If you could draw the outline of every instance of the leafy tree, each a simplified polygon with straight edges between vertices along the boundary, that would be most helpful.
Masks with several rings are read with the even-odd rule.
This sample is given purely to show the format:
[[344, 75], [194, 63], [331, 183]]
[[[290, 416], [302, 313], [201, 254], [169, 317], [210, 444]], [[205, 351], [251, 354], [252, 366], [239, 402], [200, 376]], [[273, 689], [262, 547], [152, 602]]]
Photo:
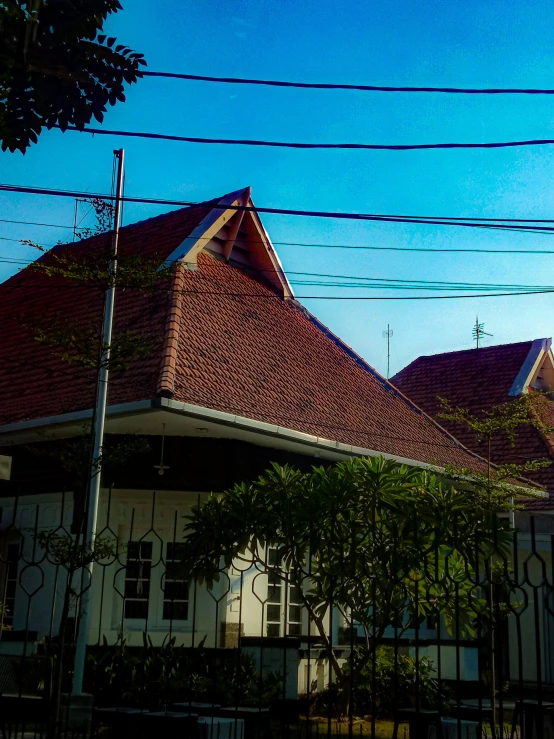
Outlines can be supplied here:
[[[496, 405], [479, 415], [470, 413], [467, 409], [452, 406], [447, 399], [440, 398], [441, 410], [438, 417], [466, 427], [475, 434], [477, 441], [484, 443], [487, 469], [483, 472], [461, 467], [447, 466], [447, 473], [459, 479], [468, 480], [469, 495], [477, 495], [482, 500], [489, 500], [492, 507], [511, 508], [515, 492], [514, 485], [518, 479], [551, 465], [551, 461], [547, 459], [529, 459], [519, 464], [511, 463], [498, 463], [492, 456], [492, 445], [494, 440], [503, 437], [507, 438], [512, 447], [516, 447], [517, 431], [525, 426], [531, 426], [545, 435], [554, 432], [554, 427], [545, 424], [540, 415], [540, 404], [545, 399], [543, 393], [534, 392], [522, 395], [507, 403]], [[523, 493], [524, 497], [533, 494], [528, 487]]]
[[[499, 519], [490, 502], [443, 484], [432, 474], [379, 458], [349, 460], [328, 468], [318, 467], [307, 473], [276, 464], [253, 484], [241, 484], [220, 496], [213, 496], [193, 509], [186, 524], [184, 564], [191, 576], [212, 586], [223, 570], [239, 560], [241, 569], [253, 566], [296, 586], [301, 602], [325, 646], [339, 687], [347, 689], [349, 679], [333, 654], [327, 619], [332, 608], [364, 634], [364, 649], [354, 668], [357, 676], [362, 673], [389, 628], [399, 637], [410, 628], [417, 628], [423, 618], [441, 616], [449, 633], [475, 635], [475, 622], [484, 603], [474, 578], [479, 558], [507, 545], [506, 523]], [[267, 555], [268, 546], [278, 550], [283, 567], [268, 568]]]
[[[441, 411], [439, 417], [464, 426], [475, 434], [477, 441], [484, 442], [487, 467], [485, 472], [453, 466], [447, 466], [447, 473], [452, 477], [464, 481], [470, 496], [476, 496], [492, 509], [516, 511], [522, 505], [514, 506], [514, 498], [530, 497], [539, 491], [514, 489], [514, 483], [524, 477], [550, 465], [551, 461], [547, 459], [530, 459], [518, 464], [512, 463], [496, 464], [492, 457], [492, 447], [494, 439], [507, 438], [512, 447], [516, 447], [517, 433], [521, 427], [530, 426], [545, 435], [554, 432], [554, 427], [547, 425], [541, 417], [541, 404], [546, 400], [545, 393], [534, 392], [524, 394], [507, 403], [496, 405], [478, 415], [470, 413], [467, 409], [452, 406], [446, 399], [440, 397]], [[488, 586], [485, 590], [487, 604], [482, 613], [481, 624], [484, 632], [488, 633], [488, 647], [481, 652], [488, 667], [487, 674], [493, 708], [493, 721], [495, 721], [495, 704], [498, 688], [502, 689], [502, 683], [498, 680], [496, 663], [507, 634], [507, 618], [521, 607], [521, 603], [513, 600], [509, 581], [511, 573], [507, 559], [494, 550], [486, 560]]]
[[[107, 234], [113, 225], [113, 204], [99, 198], [92, 198], [81, 201], [89, 204], [95, 215], [96, 225], [84, 227], [76, 232], [79, 240], [105, 235], [105, 241], [90, 250], [78, 249], [59, 241], [56, 248], [49, 251], [39, 244], [30, 240], [22, 240], [23, 243], [38, 250], [46, 256], [26, 267], [49, 277], [60, 278], [72, 285], [98, 289], [102, 294], [111, 287], [138, 289], [144, 292], [151, 292], [160, 288], [164, 279], [173, 273], [174, 267], [162, 265], [164, 259], [160, 255], [145, 256], [134, 254], [118, 254], [116, 258]], [[108, 359], [106, 352], [107, 346], [102, 340], [103, 319], [93, 324], [88, 320], [84, 323], [62, 314], [23, 316], [22, 320], [33, 333], [36, 341], [52, 348], [65, 363], [97, 371], [102, 368], [117, 371], [128, 369], [133, 359], [148, 356], [153, 349], [153, 338], [131, 330], [123, 331], [113, 338]]]
[[119, 0], [1, 0], [0, 5], [0, 138], [3, 150], [25, 152], [32, 143], [36, 143], [43, 128], [59, 127], [63, 132], [71, 125], [81, 130], [94, 118], [101, 123], [108, 106], [125, 101], [124, 85], [134, 83], [143, 76], [140, 67], [145, 64], [143, 55], [135, 52], [123, 44], [116, 44], [116, 39], [102, 35], [103, 26], [108, 16], [122, 9]]
[[[57, 730], [64, 674], [71, 668], [68, 663], [69, 621], [72, 608], [76, 605], [81, 595], [82, 581], [80, 572], [91, 563], [105, 563], [115, 556], [116, 546], [112, 536], [100, 534], [92, 544], [85, 541], [82, 523], [85, 502], [90, 479], [90, 463], [92, 448], [92, 439], [89, 427], [84, 426], [82, 435], [61, 441], [50, 436], [46, 445], [28, 447], [34, 454], [54, 460], [61, 469], [65, 488], [73, 491], [74, 507], [79, 508], [74, 536], [70, 534], [62, 522], [56, 529], [39, 532], [36, 536], [37, 545], [44, 551], [45, 559], [57, 567], [59, 576], [56, 580], [62, 592], [58, 642], [54, 650], [53, 700], [54, 710], [49, 734], [54, 736]], [[106, 473], [149, 449], [146, 439], [127, 434], [116, 442], [109, 443], [104, 446], [99, 464]]]
[[96, 538], [92, 547], [81, 542], [79, 535], [73, 539], [61, 526], [60, 529], [39, 532], [36, 537], [39, 547], [44, 550], [46, 559], [57, 567], [58, 571], [66, 574], [60, 581], [63, 592], [63, 601], [60, 622], [59, 641], [58, 648], [54, 650], [53, 691], [53, 710], [49, 732], [49, 736], [56, 736], [58, 728], [60, 709], [60, 699], [63, 688], [63, 677], [69, 667], [67, 661], [68, 621], [71, 607], [76, 601], [80, 594], [79, 589], [79, 572], [90, 564], [108, 560], [113, 557], [115, 549], [112, 541], [107, 537]]
[[[399, 654], [391, 647], [379, 646], [376, 651], [375, 658], [371, 665], [365, 664], [362, 670], [357, 674], [357, 678], [353, 691], [353, 701], [355, 714], [362, 715], [367, 712], [368, 706], [372, 707], [377, 715], [393, 715], [396, 704], [407, 707], [415, 703], [414, 698], [416, 692], [420, 709], [431, 709], [437, 706], [437, 698], [442, 705], [447, 705], [449, 695], [436, 677], [433, 662], [427, 657], [418, 657]], [[355, 671], [356, 661], [364, 655], [360, 650], [356, 650], [353, 655]]]

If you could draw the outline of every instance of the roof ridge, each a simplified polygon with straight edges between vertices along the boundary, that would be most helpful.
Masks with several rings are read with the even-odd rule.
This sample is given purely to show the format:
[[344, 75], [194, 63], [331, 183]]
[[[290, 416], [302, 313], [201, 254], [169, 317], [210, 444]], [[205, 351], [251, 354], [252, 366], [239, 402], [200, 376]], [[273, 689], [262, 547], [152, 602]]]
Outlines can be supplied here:
[[434, 354], [421, 355], [414, 360], [424, 359], [450, 355], [464, 354], [471, 352], [483, 352], [508, 347], [513, 347], [525, 344], [530, 344], [534, 341], [539, 340], [544, 340], [545, 337], [538, 339], [530, 339], [517, 342], [511, 342], [483, 347], [474, 347], [467, 349], [462, 349], [443, 352], [438, 352]]
[[357, 364], [370, 374], [388, 390], [392, 392], [404, 402], [413, 410], [435, 427], [446, 437], [450, 440], [457, 446], [476, 459], [487, 464], [485, 459], [468, 448], [404, 394], [394, 385], [373, 368], [366, 360], [335, 334], [315, 316], [302, 305], [295, 300], [294, 303], [300, 306], [310, 321], [325, 335], [330, 339], [349, 356], [355, 360]]

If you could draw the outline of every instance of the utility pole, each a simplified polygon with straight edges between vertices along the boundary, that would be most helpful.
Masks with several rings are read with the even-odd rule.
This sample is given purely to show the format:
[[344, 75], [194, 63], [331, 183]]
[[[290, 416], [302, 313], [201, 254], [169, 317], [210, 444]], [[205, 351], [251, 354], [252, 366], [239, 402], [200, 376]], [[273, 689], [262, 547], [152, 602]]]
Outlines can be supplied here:
[[393, 331], [388, 323], [387, 330], [382, 332], [382, 336], [387, 339], [387, 370], [386, 379], [389, 380], [390, 370], [390, 340], [393, 335]]
[[[121, 210], [121, 201], [123, 185], [124, 159], [124, 149], [113, 151], [118, 163], [117, 181], [112, 242], [112, 259], [109, 269], [110, 280], [105, 298], [104, 321], [102, 340], [102, 352], [97, 384], [97, 395], [93, 436], [93, 450], [87, 511], [87, 518], [83, 544], [85, 551], [93, 549], [96, 532], [101, 478], [101, 464], [107, 397], [110, 351], [114, 311], [115, 289], [115, 279], [117, 268], [117, 256]], [[82, 695], [87, 642], [90, 618], [90, 606], [92, 591], [92, 576], [93, 566], [92, 561], [86, 568], [83, 580], [85, 589], [81, 597], [79, 628], [76, 646], [72, 691], [72, 695]]]

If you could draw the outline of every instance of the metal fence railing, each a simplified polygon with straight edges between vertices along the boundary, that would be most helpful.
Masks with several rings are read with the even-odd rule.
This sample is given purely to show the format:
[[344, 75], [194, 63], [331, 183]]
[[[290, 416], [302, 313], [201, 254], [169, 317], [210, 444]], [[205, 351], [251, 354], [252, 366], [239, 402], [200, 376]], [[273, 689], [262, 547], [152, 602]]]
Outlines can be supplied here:
[[[70, 532], [72, 500], [64, 495], [3, 499], [0, 532], [0, 602], [4, 603], [0, 639], [0, 732], [5, 736], [65, 736], [94, 733], [152, 736], [156, 731], [217, 739], [334, 735], [413, 738], [554, 737], [554, 535], [536, 532], [532, 517], [527, 520], [526, 531], [502, 530], [502, 537], [482, 546], [480, 542], [454, 541], [447, 550], [410, 546], [393, 538], [384, 543], [388, 561], [356, 561], [351, 552], [341, 566], [354, 567], [351, 578], [343, 578], [340, 561], [313, 563], [309, 553], [296, 569], [278, 547], [256, 548], [221, 569], [212, 586], [184, 568], [183, 516], [194, 502], [178, 494], [117, 493], [104, 496], [101, 506], [100, 554], [94, 564], [91, 597], [92, 605], [84, 696], [71, 696], [71, 682], [80, 600], [87, 585], [82, 566], [86, 556]], [[325, 575], [332, 599], [316, 608], [318, 583]], [[370, 604], [364, 613], [356, 612], [356, 603]], [[363, 532], [363, 536], [377, 537], [377, 530]]]

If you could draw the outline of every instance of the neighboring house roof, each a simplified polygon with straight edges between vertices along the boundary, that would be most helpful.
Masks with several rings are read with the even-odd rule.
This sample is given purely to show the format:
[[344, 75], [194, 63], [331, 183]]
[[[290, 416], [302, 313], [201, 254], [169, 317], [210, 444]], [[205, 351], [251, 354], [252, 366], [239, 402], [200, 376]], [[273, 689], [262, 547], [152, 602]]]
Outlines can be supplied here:
[[[289, 284], [257, 213], [224, 207], [236, 205], [254, 208], [247, 189], [201, 205], [176, 211], [120, 229], [121, 254], [156, 255], [161, 261], [179, 259], [180, 267], [162, 288], [149, 293], [129, 288], [117, 290], [114, 334], [130, 328], [152, 337], [153, 351], [148, 357], [136, 359], [125, 373], [110, 377], [108, 404], [112, 405], [161, 397], [231, 413], [359, 447], [430, 464], [453, 464], [484, 469], [483, 460], [471, 453], [377, 373], [295, 300]], [[27, 268], [0, 286], [0, 317], [3, 339], [0, 345], [0, 424], [12, 424], [92, 408], [95, 388], [93, 372], [60, 361], [57, 351], [35, 341], [32, 324], [38, 315], [42, 322], [66, 315], [89, 325], [102, 320], [103, 295], [97, 288], [77, 287], [55, 277]], [[109, 236], [105, 235], [55, 249], [78, 255], [106, 247]]]
[[[546, 390], [554, 386], [554, 366], [550, 338], [419, 357], [392, 378], [391, 382], [423, 409], [434, 417], [469, 448], [484, 456], [487, 452], [484, 443], [478, 441], [474, 433], [463, 425], [440, 419], [440, 398], [444, 398], [453, 406], [465, 408], [476, 416], [496, 405], [500, 405], [521, 394], [536, 389]], [[554, 460], [554, 448], [552, 435], [546, 436], [532, 426], [526, 425], [519, 428], [514, 447], [505, 434], [491, 440], [491, 456], [494, 463], [522, 463], [527, 460], [543, 458]], [[530, 501], [525, 505], [530, 509], [554, 511], [554, 464], [533, 474], [528, 473], [528, 477], [548, 490], [550, 497]], [[542, 421], [549, 425], [554, 425], [554, 402], [545, 396], [540, 399]]]

